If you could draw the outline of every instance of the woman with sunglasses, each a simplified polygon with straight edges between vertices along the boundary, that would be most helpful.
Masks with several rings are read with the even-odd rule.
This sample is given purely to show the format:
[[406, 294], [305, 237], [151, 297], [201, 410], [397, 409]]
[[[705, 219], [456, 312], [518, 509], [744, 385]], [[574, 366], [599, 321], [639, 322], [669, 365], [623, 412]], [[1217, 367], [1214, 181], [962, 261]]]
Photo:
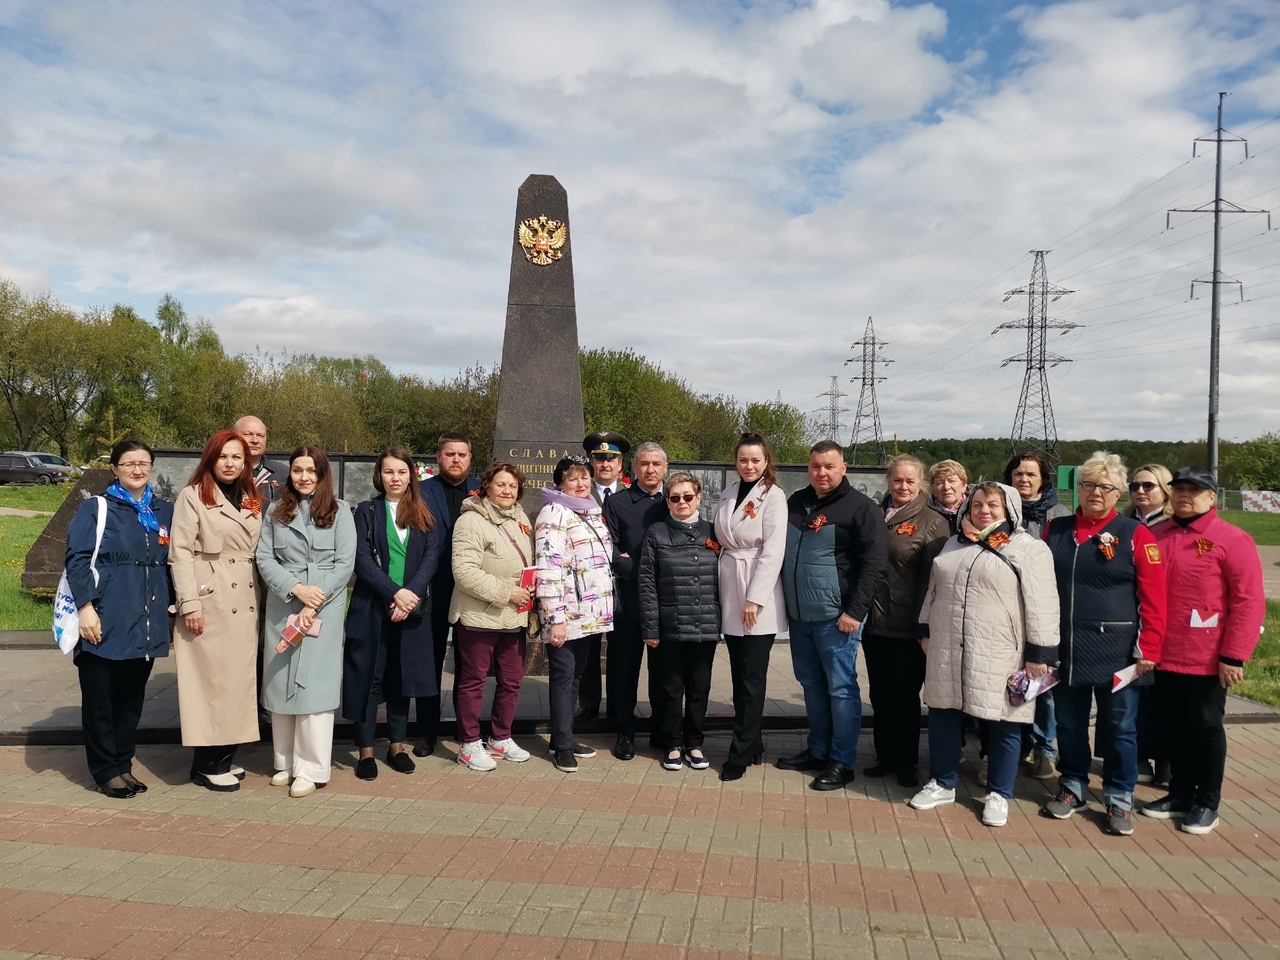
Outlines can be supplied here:
[[552, 475], [555, 486], [541, 489], [542, 506], [535, 524], [535, 560], [537, 568], [537, 599], [548, 659], [551, 725], [550, 747], [556, 769], [566, 773], [577, 772], [579, 758], [594, 757], [595, 750], [574, 740], [573, 724], [581, 683], [593, 639], [598, 640], [612, 628], [614, 614], [611, 540], [598, 503], [591, 495], [592, 477], [586, 456], [572, 455], [559, 460]]
[[639, 573], [641, 636], [650, 650], [650, 668], [655, 675], [652, 691], [658, 701], [652, 704], [656, 741], [663, 752], [661, 763], [664, 769], [678, 771], [686, 761], [696, 771], [710, 767], [703, 749], [703, 728], [711, 685], [712, 668], [721, 625], [718, 580], [719, 544], [714, 540], [712, 525], [698, 517], [703, 482], [688, 472], [674, 472], [668, 479], [665, 487], [670, 516], [648, 527], [642, 546]]
[[[1159, 724], [1156, 712], [1154, 686], [1148, 685], [1140, 688], [1137, 725], [1138, 751], [1138, 782], [1165, 786], [1169, 784], [1171, 772], [1167, 739]], [[1169, 520], [1174, 515], [1171, 488], [1172, 474], [1163, 464], [1145, 464], [1135, 471], [1128, 485], [1130, 504], [1124, 515], [1138, 520], [1150, 529]], [[1105, 744], [1099, 743], [1094, 755], [1100, 755]]]
[[79, 609], [79, 641], [73, 650], [82, 696], [82, 724], [88, 765], [99, 793], [117, 799], [128, 799], [148, 788], [132, 774], [138, 724], [142, 713], [146, 685], [156, 658], [167, 656], [170, 648], [170, 606], [172, 595], [168, 556], [173, 505], [155, 496], [151, 483], [153, 456], [150, 447], [140, 441], [125, 440], [113, 446], [109, 464], [115, 479], [100, 498], [90, 498], [79, 506], [68, 527], [65, 569], [70, 591]]
[[768, 441], [758, 433], [743, 433], [735, 451], [735, 466], [740, 480], [722, 492], [715, 516], [715, 536], [722, 546], [719, 563], [721, 616], [732, 676], [734, 715], [733, 736], [719, 777], [723, 782], [741, 779], [749, 765], [761, 762], [763, 750], [762, 725], [769, 658], [776, 635], [787, 628], [781, 573], [786, 544], [787, 500], [778, 484]]

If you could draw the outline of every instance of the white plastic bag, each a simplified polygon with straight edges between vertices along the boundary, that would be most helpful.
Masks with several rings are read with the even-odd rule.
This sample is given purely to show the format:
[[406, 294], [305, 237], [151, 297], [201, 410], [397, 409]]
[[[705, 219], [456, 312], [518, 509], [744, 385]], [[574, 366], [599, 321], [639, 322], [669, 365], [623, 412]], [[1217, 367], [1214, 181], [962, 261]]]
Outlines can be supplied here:
[[[70, 653], [80, 638], [79, 633], [80, 622], [79, 609], [71, 592], [65, 568], [60, 578], [54, 603], [52, 629], [55, 641], [64, 654]], [[96, 586], [99, 579], [96, 563], [105, 528], [107, 509], [105, 497], [97, 497], [97, 519], [95, 543], [90, 563], [90, 570]]]

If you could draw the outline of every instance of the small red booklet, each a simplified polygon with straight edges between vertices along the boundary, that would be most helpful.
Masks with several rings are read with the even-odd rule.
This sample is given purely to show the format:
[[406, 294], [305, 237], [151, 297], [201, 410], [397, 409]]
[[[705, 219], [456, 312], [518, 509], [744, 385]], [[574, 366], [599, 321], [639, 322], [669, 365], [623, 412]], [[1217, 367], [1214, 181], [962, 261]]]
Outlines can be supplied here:
[[[535, 589], [537, 567], [524, 567], [522, 571], [519, 585], [521, 589], [529, 590], [532, 594]], [[517, 608], [517, 613], [525, 613], [530, 611], [533, 606], [532, 595], [529, 601]]]

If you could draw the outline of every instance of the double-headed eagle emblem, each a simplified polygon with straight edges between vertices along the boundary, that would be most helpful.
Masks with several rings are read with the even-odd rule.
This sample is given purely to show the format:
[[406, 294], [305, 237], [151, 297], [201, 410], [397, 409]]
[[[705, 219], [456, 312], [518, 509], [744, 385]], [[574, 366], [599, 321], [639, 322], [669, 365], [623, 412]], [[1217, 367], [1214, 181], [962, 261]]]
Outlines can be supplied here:
[[562, 249], [567, 241], [567, 224], [544, 216], [527, 219], [518, 223], [518, 241], [523, 248], [526, 259], [535, 265], [547, 265], [563, 258]]

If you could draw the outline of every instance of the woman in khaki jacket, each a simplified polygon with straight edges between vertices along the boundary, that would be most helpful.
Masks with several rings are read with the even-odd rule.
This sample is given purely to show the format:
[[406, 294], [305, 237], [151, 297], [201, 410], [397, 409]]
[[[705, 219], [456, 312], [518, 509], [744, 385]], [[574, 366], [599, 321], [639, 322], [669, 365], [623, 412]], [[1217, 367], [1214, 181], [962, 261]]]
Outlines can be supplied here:
[[261, 532], [260, 505], [248, 463], [246, 441], [228, 429], [211, 436], [187, 485], [176, 497], [169, 555], [179, 614], [173, 633], [183, 745], [194, 748], [190, 779], [212, 791], [238, 791], [244, 770], [232, 763], [238, 744], [259, 741], [256, 698], [256, 660], [258, 652], [258, 618], [254, 553]]
[[[458, 763], [476, 771], [495, 769], [494, 756], [517, 762], [526, 761], [530, 755], [510, 738], [523, 672], [525, 649], [534, 592], [531, 572], [527, 587], [521, 586], [524, 569], [533, 569], [532, 527], [520, 504], [525, 482], [524, 474], [511, 463], [499, 462], [488, 467], [480, 478], [481, 489], [464, 503], [453, 533], [452, 565], [455, 584], [449, 611], [449, 622], [456, 623], [455, 640], [459, 671], [455, 686], [459, 748]], [[498, 681], [491, 711], [491, 735], [487, 744], [480, 738], [480, 717], [485, 681], [492, 663]]]
[[954, 802], [965, 715], [990, 722], [988, 795], [981, 819], [991, 828], [1006, 825], [1019, 757], [1022, 727], [1034, 718], [1034, 700], [1014, 707], [1007, 696], [1007, 680], [1021, 668], [1030, 677], [1041, 677], [1057, 659], [1059, 632], [1059, 599], [1052, 557], [1046, 544], [1024, 531], [1020, 497], [1014, 488], [992, 481], [976, 485], [963, 509], [960, 533], [948, 541], [934, 563], [927, 593], [919, 616], [926, 655], [924, 699], [929, 708], [930, 779], [909, 803], [918, 810]]

